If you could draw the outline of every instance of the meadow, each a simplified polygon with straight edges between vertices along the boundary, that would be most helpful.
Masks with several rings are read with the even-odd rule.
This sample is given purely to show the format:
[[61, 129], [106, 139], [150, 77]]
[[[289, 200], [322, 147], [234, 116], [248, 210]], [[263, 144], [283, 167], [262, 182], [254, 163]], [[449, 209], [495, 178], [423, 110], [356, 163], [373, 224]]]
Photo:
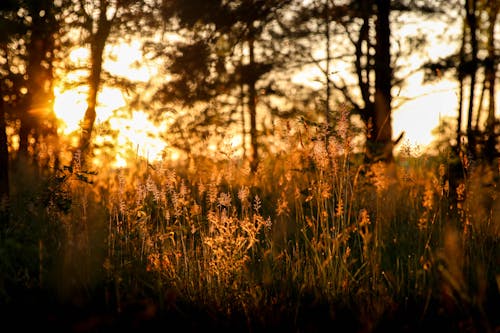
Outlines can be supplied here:
[[356, 151], [348, 127], [340, 123], [331, 134], [301, 123], [283, 129], [284, 145], [266, 156], [253, 174], [247, 162], [231, 152], [176, 160], [151, 161], [132, 156], [126, 168], [114, 169], [105, 164], [88, 168], [61, 166], [55, 170], [25, 162], [12, 165], [12, 190], [8, 220], [3, 224], [0, 245], [0, 316], [15, 329], [31, 328], [53, 332], [170, 331], [199, 332], [207, 330], [253, 332], [269, 331], [296, 332], [384, 332], [393, 331], [500, 332], [500, 212], [498, 166], [487, 166], [445, 149], [435, 155], [417, 154], [409, 147], [399, 152], [393, 164], [365, 163]]

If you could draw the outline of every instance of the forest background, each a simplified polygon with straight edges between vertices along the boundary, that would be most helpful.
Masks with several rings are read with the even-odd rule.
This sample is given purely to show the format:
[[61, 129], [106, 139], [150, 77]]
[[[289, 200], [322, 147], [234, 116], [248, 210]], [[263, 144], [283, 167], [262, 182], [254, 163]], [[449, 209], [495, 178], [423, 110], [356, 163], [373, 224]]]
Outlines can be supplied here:
[[[494, 332], [500, 325], [493, 312], [500, 302], [500, 230], [498, 193], [499, 169], [497, 93], [500, 3], [486, 0], [422, 1], [243, 0], [239, 1], [168, 0], [7, 0], [0, 3], [0, 258], [0, 293], [5, 313], [14, 321], [28, 311], [48, 327], [89, 331], [120, 326], [173, 322], [195, 330], [210, 325], [236, 325], [248, 329], [282, 325], [299, 330], [313, 330], [319, 324], [348, 325], [356, 331], [373, 331], [389, 325], [439, 325], [463, 332], [472, 328]], [[402, 127], [407, 105], [413, 105], [422, 119], [437, 119], [432, 144], [427, 129], [415, 120]], [[414, 101], [442, 92], [449, 99], [424, 106]], [[405, 131], [413, 141], [419, 132], [428, 145], [420, 147], [405, 138]]]

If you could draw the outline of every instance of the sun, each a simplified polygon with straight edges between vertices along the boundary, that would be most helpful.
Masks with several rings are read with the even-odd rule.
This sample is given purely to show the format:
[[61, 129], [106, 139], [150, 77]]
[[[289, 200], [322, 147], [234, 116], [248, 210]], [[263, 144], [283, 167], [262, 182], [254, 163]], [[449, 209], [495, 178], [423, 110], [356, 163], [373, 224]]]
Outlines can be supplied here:
[[54, 106], [54, 112], [60, 124], [58, 129], [60, 135], [68, 135], [78, 130], [80, 121], [82, 120], [87, 108], [85, 93], [76, 89], [63, 91], [59, 88], [55, 87], [54, 92], [55, 97]]

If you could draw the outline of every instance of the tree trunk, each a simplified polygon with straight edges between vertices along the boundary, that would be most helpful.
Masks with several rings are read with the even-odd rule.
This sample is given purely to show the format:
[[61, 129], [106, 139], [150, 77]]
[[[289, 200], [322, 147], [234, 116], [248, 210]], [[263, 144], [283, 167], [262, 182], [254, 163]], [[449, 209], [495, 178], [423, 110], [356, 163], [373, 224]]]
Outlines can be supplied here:
[[[360, 28], [358, 38], [355, 44], [355, 65], [358, 84], [363, 102], [364, 106], [360, 113], [363, 121], [367, 127], [366, 133], [367, 141], [371, 135], [371, 125], [369, 125], [372, 120], [373, 114], [373, 101], [371, 100], [370, 89], [370, 70], [369, 65], [371, 56], [369, 51], [371, 46], [369, 39], [369, 33], [371, 10], [370, 4], [366, 0], [361, 2], [363, 23]], [[366, 54], [363, 53], [363, 47], [364, 43], [366, 47]], [[363, 57], [365, 61], [363, 63]]]
[[[251, 166], [251, 171], [255, 172], [257, 171], [259, 155], [258, 152], [258, 146], [256, 114], [256, 101], [257, 97], [256, 90], [256, 77], [252, 75], [252, 77], [248, 79], [248, 107], [250, 118], [250, 136], [252, 153]], [[249, 45], [249, 68], [254, 68], [255, 66], [254, 41], [252, 35], [248, 41]]]
[[[47, 54], [53, 54], [54, 49], [53, 34], [57, 30], [53, 10], [53, 2], [48, 0], [39, 0], [30, 4], [29, 9], [32, 19], [30, 26], [30, 36], [27, 51], [28, 58], [27, 63], [27, 87], [28, 92], [25, 98], [24, 105], [20, 119], [21, 121], [19, 133], [19, 151], [20, 155], [28, 156], [30, 135], [36, 139], [41, 130], [40, 126], [47, 125], [50, 116], [47, 111], [49, 102], [47, 82], [51, 77], [51, 72], [50, 59]], [[43, 66], [44, 62], [49, 64], [49, 69]], [[41, 11], [45, 12], [45, 16], [40, 16]]]
[[[331, 43], [330, 26], [330, 17], [329, 13], [330, 9], [329, 2], [331, 0], [325, 0], [324, 10], [325, 20], [325, 31], [326, 43], [325, 47], [326, 57], [325, 76], [326, 80], [326, 86], [325, 109], [325, 121], [327, 129], [329, 129], [331, 125], [330, 112], [331, 87], [330, 76], [330, 70], [331, 54], [330, 47]], [[329, 136], [329, 131], [327, 133]]]
[[[101, 5], [99, 19], [97, 23], [98, 27], [96, 32], [88, 31], [92, 34], [91, 43], [91, 70], [88, 81], [89, 87], [89, 91], [87, 101], [87, 107], [81, 128], [81, 134], [78, 147], [80, 159], [79, 163], [81, 166], [85, 165], [86, 156], [89, 150], [94, 123], [95, 123], [96, 115], [97, 96], [100, 88], [103, 57], [103, 53], [107, 40], [109, 36], [112, 24], [112, 20], [108, 20], [106, 16], [107, 6], [107, 2], [102, 0]], [[76, 161], [74, 156], [73, 163], [74, 165]]]
[[476, 77], [478, 65], [477, 55], [478, 53], [477, 27], [476, 8], [476, 0], [466, 0], [466, 20], [469, 28], [471, 52], [470, 71], [470, 90], [468, 108], [467, 130], [468, 150], [472, 157], [476, 157], [476, 134], [472, 127], [473, 119], [474, 105], [476, 81]]
[[371, 156], [376, 160], [381, 160], [387, 162], [393, 161], [393, 148], [392, 135], [391, 112], [391, 101], [392, 71], [390, 63], [390, 27], [389, 23], [390, 5], [390, 0], [376, 0], [377, 10], [377, 18], [375, 24], [376, 39], [375, 52], [375, 87], [373, 124], [373, 135], [370, 137], [369, 148]]
[[465, 44], [466, 42], [465, 37], [466, 31], [465, 24], [462, 33], [462, 40], [459, 54], [460, 62], [457, 75], [459, 84], [459, 94], [457, 122], [456, 135], [456, 149], [457, 157], [461, 150], [462, 142], [462, 131], [463, 113], [464, 91], [464, 82], [465, 74], [464, 70], [465, 60]]
[[496, 147], [497, 139], [495, 131], [495, 122], [496, 124], [495, 115], [496, 108], [495, 97], [496, 91], [495, 87], [496, 81], [496, 73], [497, 65], [495, 47], [495, 32], [497, 17], [500, 10], [500, 5], [497, 1], [493, 1], [489, 5], [488, 11], [489, 23], [487, 34], [487, 41], [488, 57], [485, 66], [485, 78], [488, 83], [488, 98], [489, 102], [488, 109], [488, 114], [486, 126], [486, 135], [485, 152], [486, 158], [489, 163], [493, 162], [497, 154]]
[[[9, 163], [8, 146], [6, 130], [5, 115], [5, 107], [4, 103], [3, 98], [0, 98], [0, 217], [3, 221], [4, 214], [6, 214], [4, 207], [8, 201], [9, 195]], [[1, 90], [0, 92], [0, 96], [2, 96]]]

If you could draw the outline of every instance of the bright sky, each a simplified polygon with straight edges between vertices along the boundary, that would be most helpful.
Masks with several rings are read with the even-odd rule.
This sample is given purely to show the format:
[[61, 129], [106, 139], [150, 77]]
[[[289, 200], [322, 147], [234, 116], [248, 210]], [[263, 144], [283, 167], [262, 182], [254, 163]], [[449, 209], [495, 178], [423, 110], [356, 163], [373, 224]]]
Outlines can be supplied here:
[[408, 89], [412, 92], [407, 96], [414, 98], [406, 102], [399, 108], [393, 112], [393, 136], [398, 137], [400, 133], [404, 131], [405, 135], [403, 141], [408, 143], [413, 146], [417, 146], [422, 150], [429, 146], [435, 138], [432, 132], [439, 124], [440, 119], [447, 117], [456, 117], [457, 112], [458, 98], [456, 94], [457, 83], [445, 80], [433, 84], [421, 85], [421, 75], [414, 75], [409, 81]]
[[[159, 159], [166, 146], [166, 142], [160, 138], [163, 128], [152, 121], [147, 113], [142, 110], [124, 110], [127, 103], [124, 94], [120, 89], [104, 86], [98, 96], [98, 105], [96, 109], [97, 116], [95, 126], [97, 135], [96, 142], [101, 143], [110, 139], [109, 136], [99, 137], [99, 125], [108, 120], [112, 129], [118, 131], [118, 136], [115, 143], [117, 147], [115, 166], [125, 166], [128, 152], [133, 151], [141, 156], [151, 160]], [[114, 75], [131, 77], [135, 80], [146, 82], [157, 73], [157, 69], [144, 65], [143, 56], [138, 41], [131, 44], [125, 44], [106, 48], [112, 58], [104, 63], [104, 68]], [[72, 138], [71, 144], [76, 146], [80, 121], [82, 120], [87, 106], [86, 97], [86, 87], [63, 91], [56, 87], [54, 109], [57, 117], [63, 121], [59, 129], [64, 134]], [[88, 56], [88, 50], [79, 47], [70, 54], [70, 59], [76, 63], [84, 61]]]

